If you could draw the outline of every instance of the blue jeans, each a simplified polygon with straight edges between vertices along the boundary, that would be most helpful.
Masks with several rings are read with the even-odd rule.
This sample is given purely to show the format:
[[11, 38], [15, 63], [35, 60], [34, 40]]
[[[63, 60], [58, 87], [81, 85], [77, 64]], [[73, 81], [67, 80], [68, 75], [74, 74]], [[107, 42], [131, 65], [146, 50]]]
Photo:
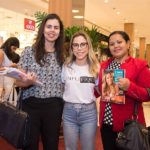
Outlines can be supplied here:
[[78, 104], [70, 103], [66, 102], [64, 106], [63, 115], [63, 126], [64, 134], [65, 146], [66, 150], [77, 150], [78, 148], [78, 140], [80, 137], [81, 149], [84, 150], [95, 150], [96, 128], [97, 130], [97, 115], [96, 104], [95, 102], [88, 104]]

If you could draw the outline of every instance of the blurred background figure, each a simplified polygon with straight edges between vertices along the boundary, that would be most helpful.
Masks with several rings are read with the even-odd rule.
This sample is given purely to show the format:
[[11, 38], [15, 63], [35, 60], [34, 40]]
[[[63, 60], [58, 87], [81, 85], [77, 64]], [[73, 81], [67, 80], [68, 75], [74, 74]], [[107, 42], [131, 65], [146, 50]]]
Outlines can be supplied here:
[[17, 48], [19, 48], [20, 44], [19, 40], [15, 37], [11, 37], [9, 38], [2, 44], [1, 48], [5, 53], [9, 60], [10, 60], [14, 63], [18, 63], [20, 58], [19, 54], [16, 53]]
[[[15, 52], [18, 47], [19, 49], [20, 44], [19, 40], [15, 37], [11, 37], [7, 39], [2, 45], [0, 49], [0, 67], [17, 67], [17, 64], [20, 58], [20, 56]], [[15, 100], [11, 97], [10, 99], [11, 92], [13, 92], [14, 84], [15, 80], [12, 78], [1, 76], [0, 79], [0, 100], [3, 101], [8, 101], [8, 100], [15, 105], [16, 105], [16, 101], [13, 101]]]

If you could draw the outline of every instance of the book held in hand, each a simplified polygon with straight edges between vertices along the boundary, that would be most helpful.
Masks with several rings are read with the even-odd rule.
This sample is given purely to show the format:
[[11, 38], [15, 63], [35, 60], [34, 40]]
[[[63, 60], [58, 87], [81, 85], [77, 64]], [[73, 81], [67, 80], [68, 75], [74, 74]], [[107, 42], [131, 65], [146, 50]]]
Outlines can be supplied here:
[[119, 104], [125, 104], [125, 97], [124, 92], [123, 90], [119, 88], [118, 83], [118, 78], [124, 78], [125, 76], [125, 71], [122, 69], [113, 69], [115, 70], [109, 69], [105, 69], [104, 71], [103, 69], [102, 80], [102, 95], [101, 100], [107, 102]]
[[125, 71], [122, 69], [114, 69], [114, 82], [117, 83], [118, 83], [118, 78], [121, 78], [119, 77], [124, 78], [125, 76]]
[[[19, 79], [17, 80], [21, 79], [20, 76], [26, 79], [28, 79], [28, 75], [25, 73], [16, 68], [9, 67], [5, 67], [1, 69], [0, 70], [0, 75], [3, 76], [7, 76], [15, 79]], [[35, 84], [40, 86], [43, 84], [38, 80], [36, 80]]]

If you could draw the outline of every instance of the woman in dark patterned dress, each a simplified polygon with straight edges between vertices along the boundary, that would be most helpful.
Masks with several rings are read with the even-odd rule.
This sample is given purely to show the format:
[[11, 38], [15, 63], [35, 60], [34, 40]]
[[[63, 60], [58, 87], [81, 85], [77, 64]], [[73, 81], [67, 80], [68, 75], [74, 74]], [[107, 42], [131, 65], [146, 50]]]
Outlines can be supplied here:
[[[39, 137], [41, 137], [43, 144], [43, 150], [58, 150], [59, 133], [61, 121], [63, 106], [62, 94], [63, 94], [61, 79], [61, 68], [63, 61], [63, 54], [64, 32], [64, 28], [61, 20], [58, 15], [54, 14], [48, 14], [42, 22], [38, 32], [36, 40], [32, 47], [26, 47], [21, 56], [19, 64], [20, 68], [24, 70], [28, 73], [28, 79], [23, 78], [23, 76], [21, 81], [17, 81], [17, 83], [20, 87], [24, 87], [23, 94], [23, 104], [22, 106], [24, 111], [28, 112], [31, 119], [31, 144], [24, 150], [38, 150], [39, 141]], [[41, 85], [35, 83], [36, 79], [43, 83]]]

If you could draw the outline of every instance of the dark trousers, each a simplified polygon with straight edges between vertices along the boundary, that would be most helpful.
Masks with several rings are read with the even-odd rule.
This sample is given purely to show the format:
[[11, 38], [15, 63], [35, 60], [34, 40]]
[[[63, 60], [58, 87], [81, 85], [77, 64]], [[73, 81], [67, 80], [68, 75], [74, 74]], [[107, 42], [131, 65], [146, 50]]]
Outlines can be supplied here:
[[39, 142], [39, 137], [41, 136], [42, 141], [43, 145], [43, 150], [58, 150], [59, 136], [60, 127], [61, 123], [63, 106], [63, 100], [59, 98], [54, 98], [40, 99], [32, 97], [31, 98], [24, 100], [22, 106], [23, 110], [27, 112], [28, 113], [31, 120], [31, 142], [29, 146], [23, 150], [38, 150]]
[[104, 149], [105, 150], [122, 150], [117, 148], [115, 143], [116, 143], [117, 134], [118, 133], [113, 131], [113, 127], [110, 125], [103, 124], [101, 128], [101, 133], [102, 141]]

